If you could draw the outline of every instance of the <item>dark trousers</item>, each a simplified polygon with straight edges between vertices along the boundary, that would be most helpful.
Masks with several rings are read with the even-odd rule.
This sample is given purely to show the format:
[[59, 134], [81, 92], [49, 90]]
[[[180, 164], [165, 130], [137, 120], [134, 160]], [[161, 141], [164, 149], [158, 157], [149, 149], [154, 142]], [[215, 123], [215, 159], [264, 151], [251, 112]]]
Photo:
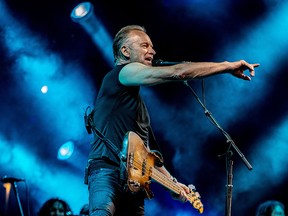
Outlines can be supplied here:
[[109, 167], [110, 168], [101, 168], [89, 171], [88, 181], [89, 199], [89, 206], [90, 216], [144, 216], [144, 196], [142, 192], [136, 193], [132, 193], [127, 189], [125, 187], [125, 182], [123, 183], [120, 178], [120, 172], [118, 167], [113, 168]]

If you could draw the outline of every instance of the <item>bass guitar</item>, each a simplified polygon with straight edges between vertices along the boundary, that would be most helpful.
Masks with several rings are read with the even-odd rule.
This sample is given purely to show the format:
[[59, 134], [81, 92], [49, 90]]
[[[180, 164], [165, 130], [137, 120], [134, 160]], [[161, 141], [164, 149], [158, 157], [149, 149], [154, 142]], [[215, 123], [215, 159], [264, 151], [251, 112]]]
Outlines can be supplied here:
[[[123, 148], [122, 153], [125, 153], [127, 155], [126, 162], [127, 175], [128, 179], [127, 180], [128, 188], [133, 192], [137, 192], [142, 189], [144, 189], [149, 199], [153, 198], [153, 194], [149, 187], [152, 180], [160, 184], [169, 190], [179, 195], [182, 189], [175, 181], [174, 181], [166, 176], [161, 172], [154, 167], [158, 162], [162, 160], [156, 152], [151, 151], [145, 146], [143, 140], [134, 132], [130, 131], [125, 134], [123, 144]], [[188, 200], [196, 210], [197, 209], [200, 214], [202, 214], [204, 210], [203, 204], [201, 202], [199, 193], [195, 189], [194, 185], [189, 185], [190, 191], [191, 191], [188, 195]]]

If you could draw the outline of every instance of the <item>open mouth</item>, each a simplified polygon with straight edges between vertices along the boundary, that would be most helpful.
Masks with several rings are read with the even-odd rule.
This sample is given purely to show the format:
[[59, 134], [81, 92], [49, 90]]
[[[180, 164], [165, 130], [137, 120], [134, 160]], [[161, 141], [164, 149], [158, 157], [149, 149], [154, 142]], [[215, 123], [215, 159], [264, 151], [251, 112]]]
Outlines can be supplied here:
[[151, 65], [152, 63], [153, 58], [145, 58], [145, 61], [149, 62]]

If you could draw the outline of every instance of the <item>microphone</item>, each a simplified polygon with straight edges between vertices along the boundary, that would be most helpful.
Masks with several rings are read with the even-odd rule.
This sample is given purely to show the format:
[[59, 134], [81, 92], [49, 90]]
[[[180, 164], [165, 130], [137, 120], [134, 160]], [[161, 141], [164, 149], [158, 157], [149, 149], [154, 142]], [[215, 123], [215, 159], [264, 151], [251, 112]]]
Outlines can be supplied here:
[[16, 182], [25, 181], [25, 179], [19, 179], [11, 177], [4, 176], [1, 178], [1, 182], [4, 183], [12, 183]]
[[178, 64], [183, 63], [183, 61], [181, 62], [174, 62], [166, 61], [159, 59], [157, 60], [153, 60], [152, 62], [152, 66], [169, 66]]

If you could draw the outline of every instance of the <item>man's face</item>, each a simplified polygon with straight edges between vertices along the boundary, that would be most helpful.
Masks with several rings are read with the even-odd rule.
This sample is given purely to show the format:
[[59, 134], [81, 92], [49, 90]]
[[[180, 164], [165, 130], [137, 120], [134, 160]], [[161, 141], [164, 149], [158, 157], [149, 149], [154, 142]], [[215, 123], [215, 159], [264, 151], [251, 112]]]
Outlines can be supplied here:
[[148, 35], [144, 32], [135, 30], [130, 33], [130, 37], [126, 42], [127, 54], [130, 60], [130, 62], [139, 62], [143, 64], [151, 66], [152, 64], [153, 57], [156, 53], [154, 49], [153, 50], [153, 45]]

